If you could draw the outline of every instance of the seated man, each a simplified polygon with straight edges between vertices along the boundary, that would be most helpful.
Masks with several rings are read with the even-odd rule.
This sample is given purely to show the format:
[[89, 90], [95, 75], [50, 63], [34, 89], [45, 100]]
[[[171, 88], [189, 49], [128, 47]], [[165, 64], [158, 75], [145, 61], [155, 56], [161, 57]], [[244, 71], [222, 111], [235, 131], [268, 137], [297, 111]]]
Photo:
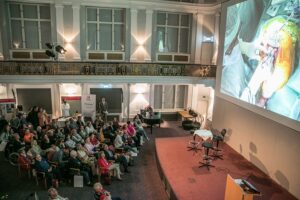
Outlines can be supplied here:
[[81, 144], [77, 144], [76, 146], [77, 152], [77, 156], [80, 161], [84, 164], [90, 167], [92, 171], [93, 176], [95, 173], [96, 175], [95, 161], [95, 157], [87, 151], [88, 150], [84, 148]]
[[58, 179], [60, 177], [57, 171], [53, 170], [51, 166], [49, 164], [45, 159], [41, 159], [43, 158], [38, 154], [37, 156], [36, 154], [34, 168], [35, 168], [37, 172], [41, 172], [45, 173], [47, 182], [47, 186], [50, 187], [51, 187], [53, 182], [52, 182], [54, 174], [55, 174]]
[[68, 164], [69, 168], [73, 168], [81, 170], [80, 171], [80, 173], [83, 177], [87, 185], [91, 185], [91, 177], [92, 179], [91, 174], [89, 168], [85, 166], [84, 165], [77, 157], [77, 152], [73, 150], [70, 152], [70, 156]]
[[116, 152], [116, 155], [113, 151], [112, 152], [109, 148], [107, 144], [105, 144], [103, 145], [104, 151], [105, 156], [108, 161], [113, 160], [120, 163], [124, 168], [124, 172], [129, 173], [128, 167], [128, 163], [129, 157], [128, 155], [126, 159], [126, 156], [123, 154], [117, 154]]
[[100, 184], [102, 183], [96, 182], [93, 187], [94, 189], [94, 199], [97, 200], [121, 200], [121, 198], [117, 197], [111, 197], [111, 196], [110, 192], [107, 191], [102, 188], [104, 187]]

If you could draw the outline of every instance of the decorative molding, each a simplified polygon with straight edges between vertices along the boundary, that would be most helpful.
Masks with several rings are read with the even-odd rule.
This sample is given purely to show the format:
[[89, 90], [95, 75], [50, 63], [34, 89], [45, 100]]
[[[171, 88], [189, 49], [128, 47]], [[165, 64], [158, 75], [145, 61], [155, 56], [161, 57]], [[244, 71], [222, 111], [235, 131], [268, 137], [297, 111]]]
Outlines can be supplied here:
[[[106, 0], [81, 0], [79, 5], [85, 6], [89, 6], [110, 7], [127, 8], [146, 9], [144, 8], [155, 10], [161, 10], [173, 12], [178, 12], [195, 13], [200, 12], [204, 14], [212, 14], [221, 8], [221, 4], [219, 3], [210, 4], [200, 3], [175, 2], [163, 0], [116, 0], [112, 1]], [[39, 3], [43, 3], [58, 4], [69, 5], [76, 0], [8, 0], [7, 1], [16, 2]]]
[[216, 78], [216, 65], [183, 64], [157, 63], [124, 63], [102, 62], [103, 63], [95, 62], [46, 62], [38, 61], [34, 62], [30, 61], [0, 61], [0, 75], [34, 75], [43, 77], [44, 76], [72, 75], [83, 76], [81, 75], [90, 76], [101, 76], [101, 80], [105, 76], [157, 76], [164, 76], [179, 77], [183, 76], [207, 78]]
[[49, 75], [41, 76], [29, 75], [25, 76], [21, 75], [0, 75], [1, 83], [28, 83], [32, 84], [43, 83], [93, 83], [97, 84], [102, 83], [107, 84], [112, 83], [110, 84], [138, 83], [161, 84], [203, 84], [209, 87], [215, 87], [215, 78], [210, 78], [188, 77], [181, 77], [163, 76], [159, 76], [154, 78], [150, 76], [101, 76], [101, 79], [98, 78], [100, 77], [95, 75], [91, 76], [84, 75], [80, 76], [67, 75], [63, 76], [47, 76]]

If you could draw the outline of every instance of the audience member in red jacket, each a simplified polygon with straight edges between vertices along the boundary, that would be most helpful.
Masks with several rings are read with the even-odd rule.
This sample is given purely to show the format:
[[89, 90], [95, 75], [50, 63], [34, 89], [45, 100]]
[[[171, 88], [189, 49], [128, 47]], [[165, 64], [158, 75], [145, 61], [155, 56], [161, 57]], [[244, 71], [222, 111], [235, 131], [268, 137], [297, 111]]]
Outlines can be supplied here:
[[103, 152], [100, 153], [100, 158], [98, 160], [98, 166], [100, 167], [101, 173], [101, 174], [105, 174], [111, 172], [109, 171], [113, 171], [114, 176], [116, 176], [118, 180], [122, 180], [121, 175], [120, 167], [118, 163], [108, 162], [105, 157], [105, 153]]
[[19, 153], [18, 162], [20, 166], [21, 170], [29, 170], [31, 166], [32, 161], [31, 160], [29, 157], [28, 158], [25, 152], [25, 150], [21, 150]]

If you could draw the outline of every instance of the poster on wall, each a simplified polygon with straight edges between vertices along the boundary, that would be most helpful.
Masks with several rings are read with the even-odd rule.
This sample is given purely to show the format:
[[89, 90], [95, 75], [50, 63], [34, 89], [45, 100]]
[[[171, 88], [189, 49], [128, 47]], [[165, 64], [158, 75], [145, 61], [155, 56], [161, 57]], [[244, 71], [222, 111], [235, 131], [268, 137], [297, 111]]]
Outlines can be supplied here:
[[96, 95], [82, 95], [81, 103], [83, 104], [81, 105], [82, 111], [82, 115], [85, 117], [90, 117], [94, 120], [95, 120], [96, 114]]
[[14, 109], [15, 109], [16, 101], [15, 99], [0, 99], [0, 116], [4, 116], [6, 119], [10, 119], [12, 116]]

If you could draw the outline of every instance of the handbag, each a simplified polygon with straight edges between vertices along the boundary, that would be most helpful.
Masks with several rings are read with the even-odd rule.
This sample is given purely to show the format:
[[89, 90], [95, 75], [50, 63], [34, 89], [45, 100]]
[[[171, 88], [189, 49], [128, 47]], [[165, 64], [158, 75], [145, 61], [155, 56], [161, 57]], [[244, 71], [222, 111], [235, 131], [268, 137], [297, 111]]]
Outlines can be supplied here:
[[2, 141], [0, 144], [0, 152], [4, 151], [7, 144], [7, 141]]
[[81, 175], [74, 175], [74, 179], [73, 184], [74, 182], [74, 187], [83, 187], [83, 176]]

